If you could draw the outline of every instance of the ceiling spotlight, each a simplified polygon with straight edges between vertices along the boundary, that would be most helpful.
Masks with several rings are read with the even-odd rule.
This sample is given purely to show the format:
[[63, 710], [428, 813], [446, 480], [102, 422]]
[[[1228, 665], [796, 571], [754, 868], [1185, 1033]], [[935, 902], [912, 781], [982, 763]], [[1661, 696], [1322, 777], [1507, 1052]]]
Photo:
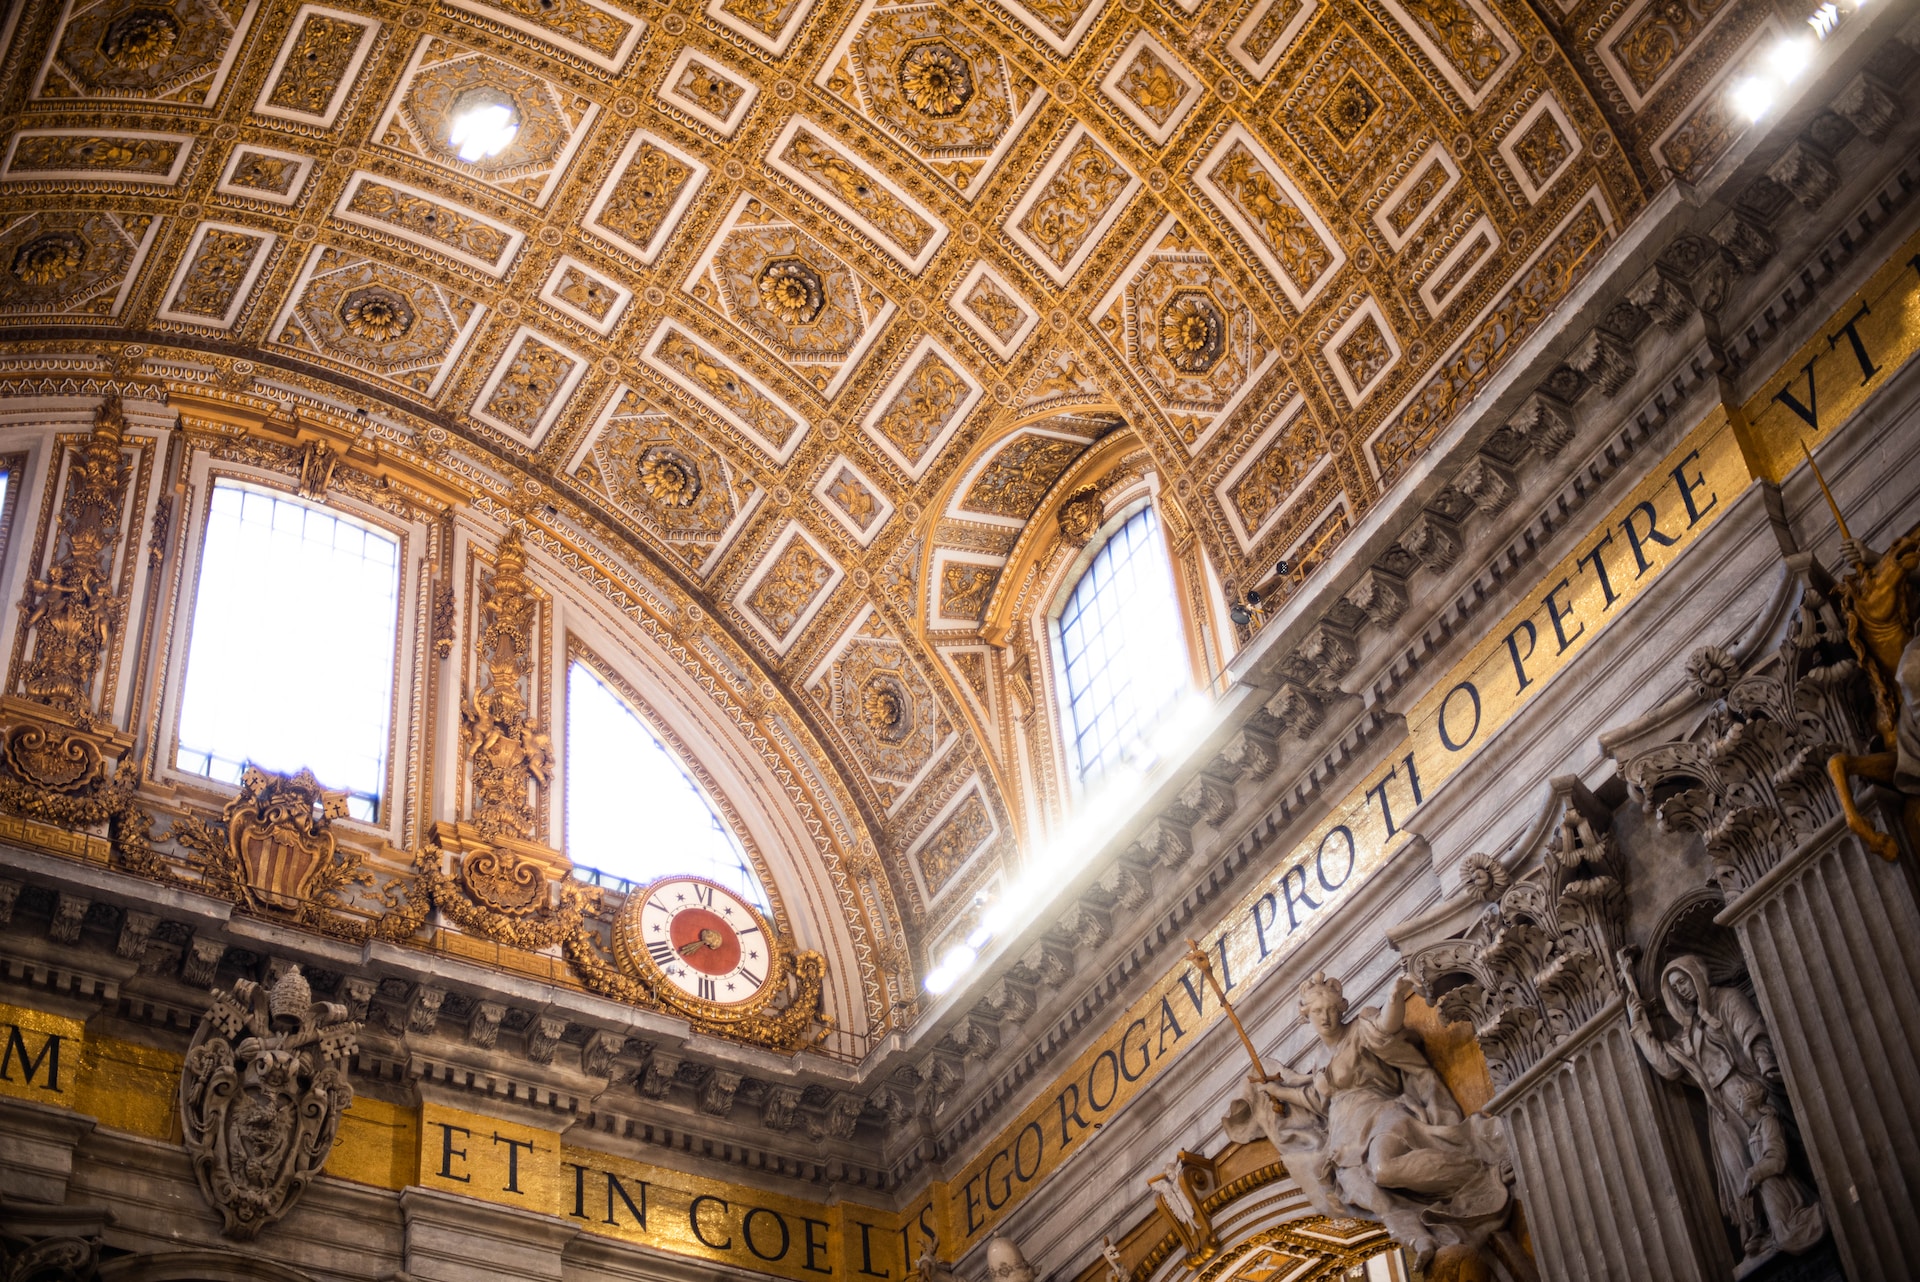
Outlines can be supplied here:
[[1835, 3], [1828, 2], [1821, 5], [1806, 21], [1817, 37], [1824, 40], [1838, 24], [1840, 13]]
[[1236, 603], [1229, 607], [1229, 617], [1235, 625], [1244, 627], [1251, 623], [1253, 615], [1244, 604]]
[[1729, 88], [1729, 98], [1733, 107], [1750, 120], [1757, 121], [1773, 106], [1773, 90], [1770, 85], [1756, 77], [1747, 77], [1736, 82]]
[[1277, 563], [1275, 569], [1276, 574], [1281, 575], [1288, 575], [1293, 567], [1290, 561], [1285, 558], [1281, 558]]
[[476, 163], [500, 154], [512, 144], [520, 127], [520, 115], [511, 98], [495, 89], [477, 89], [465, 95], [456, 103], [449, 132], [449, 142], [463, 162]]

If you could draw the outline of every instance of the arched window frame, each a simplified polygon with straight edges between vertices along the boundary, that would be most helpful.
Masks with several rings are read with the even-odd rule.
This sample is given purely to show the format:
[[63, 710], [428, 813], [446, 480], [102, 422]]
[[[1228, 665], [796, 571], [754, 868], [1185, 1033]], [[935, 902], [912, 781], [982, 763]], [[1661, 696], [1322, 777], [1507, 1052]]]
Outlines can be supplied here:
[[1073, 593], [1103, 548], [1139, 512], [1151, 505], [1159, 522], [1161, 542], [1172, 581], [1178, 631], [1185, 642], [1192, 690], [1197, 693], [1208, 689], [1213, 675], [1209, 668], [1209, 634], [1218, 635], [1196, 609], [1195, 561], [1201, 556], [1196, 548], [1180, 549], [1177, 532], [1184, 528], [1184, 520], [1168, 511], [1160, 491], [1158, 472], [1148, 467], [1136, 478], [1105, 495], [1106, 516], [1084, 546], [1063, 562], [1051, 585], [1044, 617], [1035, 620], [1037, 652], [1044, 655], [1044, 690], [1036, 692], [1036, 703], [1044, 706], [1052, 728], [1052, 754], [1061, 784], [1062, 809], [1070, 809], [1091, 787], [1082, 780], [1068, 699], [1060, 619]]
[[[740, 811], [680, 733], [665, 720], [640, 689], [577, 634], [569, 630], [555, 686], [561, 693], [556, 702], [559, 732], [554, 737], [557, 759], [555, 772], [556, 822], [560, 849], [572, 858], [566, 835], [567, 736], [570, 702], [565, 696], [567, 676], [576, 662], [584, 664], [622, 701], [653, 737], [679, 758], [680, 765], [737, 844], [765, 896], [769, 912], [778, 928], [785, 929], [786, 918], [772, 871]], [[576, 865], [577, 874], [601, 871]], [[698, 875], [697, 868], [680, 870]]]
[[[194, 615], [215, 482], [226, 480], [357, 522], [393, 538], [398, 545], [399, 578], [385, 768], [379, 816], [371, 823], [349, 817], [334, 820], [350, 830], [407, 849], [416, 841], [423, 805], [425, 760], [411, 748], [422, 740], [420, 711], [428, 707], [432, 665], [418, 661], [423, 652], [430, 653], [431, 608], [428, 563], [437, 532], [425, 511], [406, 517], [332, 489], [320, 496], [302, 494], [296, 480], [284, 472], [223, 458], [202, 447], [191, 452], [177, 499], [185, 526], [167, 584], [162, 623], [167, 644], [154, 647], [160, 666], [152, 682], [159, 695], [148, 729], [159, 750], [148, 758], [149, 780], [205, 799], [217, 808], [239, 793], [238, 787], [176, 766], [181, 708], [196, 621]], [[313, 610], [316, 626], [324, 626], [323, 605], [294, 599], [283, 608]], [[289, 670], [286, 680], [301, 680], [304, 674]]]

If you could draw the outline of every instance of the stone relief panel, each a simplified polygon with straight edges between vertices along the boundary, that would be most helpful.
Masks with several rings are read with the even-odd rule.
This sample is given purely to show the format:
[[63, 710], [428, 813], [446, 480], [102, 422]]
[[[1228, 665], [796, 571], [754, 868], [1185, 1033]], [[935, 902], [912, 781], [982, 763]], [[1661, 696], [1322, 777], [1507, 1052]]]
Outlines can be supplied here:
[[1095, 327], [1146, 391], [1188, 450], [1198, 450], [1222, 423], [1227, 422], [1279, 357], [1277, 346], [1267, 340], [1237, 287], [1175, 218], [1163, 221], [1111, 291], [1094, 308]]
[[1469, 109], [1477, 107], [1487, 99], [1505, 72], [1518, 62], [1519, 47], [1508, 29], [1481, 0], [1382, 0], [1386, 10], [1395, 16], [1398, 26], [1412, 37]]
[[910, 350], [902, 365], [861, 422], [864, 429], [886, 455], [911, 480], [920, 479], [983, 395], [983, 388], [963, 366], [928, 336]]
[[525, 234], [512, 225], [447, 200], [431, 192], [361, 170], [353, 174], [334, 209], [336, 219], [373, 231], [380, 238], [401, 240], [497, 278], [505, 276], [512, 267], [525, 240]]
[[1039, 427], [1019, 430], [976, 462], [956, 485], [950, 512], [959, 519], [1004, 526], [1014, 529], [1024, 528], [1044, 496], [1090, 445], [1092, 437], [1068, 430]]
[[774, 57], [785, 55], [813, 7], [814, 0], [710, 0], [704, 9], [705, 15]]
[[[380, 145], [444, 168], [541, 208], [549, 203], [574, 155], [599, 114], [600, 105], [499, 58], [432, 36], [420, 41], [374, 134]], [[478, 104], [506, 105], [519, 123], [510, 143], [495, 155], [467, 159], [452, 136], [459, 113]]]
[[325, 246], [312, 250], [297, 279], [288, 302], [272, 330], [272, 342], [303, 354], [322, 357], [353, 373], [378, 378], [425, 397], [437, 395], [487, 310], [474, 300], [438, 284], [344, 248]]
[[802, 526], [791, 522], [774, 540], [733, 598], [736, 606], [747, 622], [764, 638], [779, 656], [787, 653], [844, 576], [844, 571], [823, 544]]
[[611, 502], [639, 526], [670, 559], [704, 578], [712, 573], [721, 552], [761, 501], [763, 491], [752, 479], [698, 433], [650, 403], [641, 392], [621, 384], [602, 411], [570, 464], [569, 472]]
[[1035, 36], [1044, 48], [1063, 58], [1072, 55], [1081, 38], [1099, 17], [1105, 6], [1105, 0], [1025, 0], [1008, 0], [999, 7], [1016, 20], [1020, 27]]
[[1009, 215], [1004, 229], [1015, 245], [1024, 250], [1056, 285], [1064, 285], [1080, 270], [1142, 183], [1083, 126], [1076, 126], [1061, 140], [1027, 192]]
[[1231, 59], [1255, 82], [1265, 82], [1270, 73], [1320, 7], [1319, 0], [1258, 0], [1225, 41], [1225, 48]]
[[70, 317], [96, 320], [119, 316], [139, 269], [159, 229], [161, 219], [149, 214], [81, 213], [48, 213], [19, 214], [0, 223], [0, 316]]
[[575, 57], [606, 73], [622, 72], [648, 28], [647, 22], [604, 0], [538, 0], [534, 3], [512, 0], [491, 3], [487, 0], [444, 0], [454, 8], [480, 19], [483, 25], [526, 35]]
[[124, 99], [199, 108], [212, 106], [219, 97], [256, 14], [259, 0], [175, 0], [165, 4], [148, 0], [98, 0], [70, 5], [62, 16], [29, 96], [39, 100], [86, 99]]
[[897, 308], [889, 298], [798, 226], [753, 195], [740, 196], [682, 286], [688, 294], [724, 315], [733, 325], [766, 349], [776, 362], [828, 400], [838, 393]]
[[531, 450], [539, 447], [588, 369], [585, 359], [529, 327], [521, 326], [511, 337], [494, 368], [476, 397], [471, 411], [475, 418], [495, 427]]
[[1582, 148], [1582, 141], [1558, 101], [1550, 94], [1544, 94], [1498, 142], [1497, 149], [1527, 200], [1535, 204], [1544, 197], [1555, 179], [1569, 167]]
[[655, 97], [671, 111], [684, 113], [724, 139], [732, 138], [760, 93], [758, 85], [709, 54], [689, 46], [682, 49], [655, 90]]
[[1322, 353], [1348, 406], [1358, 407], [1373, 393], [1401, 358], [1400, 346], [1376, 299], [1368, 296], [1324, 343]]
[[140, 131], [116, 131], [110, 136], [91, 130], [43, 129], [15, 132], [0, 163], [0, 177], [10, 181], [98, 182], [175, 185], [187, 164], [194, 142], [192, 136]]
[[872, 163], [852, 155], [830, 140], [824, 129], [796, 115], [778, 135], [767, 154], [767, 164], [846, 219], [884, 253], [918, 276], [948, 236], [946, 225], [897, 182], [881, 173]]
[[814, 495], [861, 547], [870, 547], [894, 511], [894, 505], [880, 486], [874, 482], [851, 460], [843, 455], [832, 459], [813, 488]]
[[969, 780], [907, 853], [926, 904], [931, 907], [938, 903], [943, 892], [992, 845], [999, 834], [998, 821], [977, 779]]
[[767, 387], [705, 341], [670, 321], [659, 326], [643, 350], [643, 358], [713, 417], [742, 436], [749, 444], [781, 463], [791, 456], [805, 433], [806, 418]]
[[292, 207], [298, 203], [313, 169], [314, 161], [310, 156], [247, 144], [234, 146], [214, 189], [221, 194], [248, 200], [258, 200], [277, 207]]
[[358, 14], [316, 5], [304, 5], [297, 11], [252, 110], [259, 115], [323, 128], [332, 128], [352, 93], [382, 24]]
[[1152, 144], [1164, 147], [1205, 94], [1199, 79], [1144, 29], [1119, 51], [1100, 82], [1100, 89], [1126, 119], [1138, 128]]
[[1275, 121], [1330, 186], [1339, 191], [1375, 167], [1389, 152], [1389, 143], [1413, 121], [1418, 110], [1414, 98], [1395, 76], [1383, 58], [1353, 26], [1341, 24], [1321, 39], [1310, 35], [1317, 45], [1310, 64], [1275, 112]]
[[1002, 360], [1010, 360], [1039, 323], [1039, 314], [1001, 273], [985, 261], [979, 261], [963, 276], [950, 297], [950, 306], [958, 317]]
[[555, 263], [540, 292], [541, 300], [602, 336], [610, 334], [618, 325], [633, 297], [633, 291], [596, 268], [570, 255], [563, 254]]
[[1222, 215], [1250, 252], [1246, 257], [1266, 267], [1274, 284], [1296, 311], [1305, 311], [1347, 259], [1346, 255], [1324, 220], [1243, 125], [1235, 125], [1228, 129], [1193, 169], [1195, 183], [1203, 197]]
[[198, 225], [180, 257], [180, 265], [155, 316], [160, 319], [224, 330], [232, 330], [279, 238], [236, 225], [208, 222]]
[[682, 218], [709, 172], [705, 163], [646, 132], [635, 131], [616, 158], [582, 218], [582, 228], [643, 265], [652, 265], [665, 247], [668, 235]]
[[1224, 471], [1214, 487], [1233, 533], [1242, 548], [1249, 552], [1277, 534], [1282, 542], [1290, 542], [1311, 519], [1342, 494], [1336, 463], [1301, 396], [1284, 392], [1277, 398], [1272, 420], [1243, 450], [1229, 450], [1223, 458]]
[[917, 671], [905, 646], [877, 612], [868, 606], [810, 676], [806, 686], [848, 743], [882, 809], [891, 813], [926, 774], [938, 754], [952, 741], [952, 727], [931, 686]]

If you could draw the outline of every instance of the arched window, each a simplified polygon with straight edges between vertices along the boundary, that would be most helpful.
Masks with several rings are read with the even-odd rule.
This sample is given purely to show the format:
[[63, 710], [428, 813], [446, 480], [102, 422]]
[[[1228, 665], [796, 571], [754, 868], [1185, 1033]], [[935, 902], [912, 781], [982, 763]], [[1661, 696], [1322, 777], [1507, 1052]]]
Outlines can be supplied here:
[[1192, 686], [1191, 668], [1175, 594], [1170, 559], [1151, 504], [1127, 519], [1098, 550], [1073, 588], [1059, 617], [1057, 639], [1065, 726], [1075, 767], [1082, 782], [1092, 782], [1136, 748]]
[[768, 899], [738, 842], [676, 756], [588, 663], [575, 659], [568, 671], [565, 786], [567, 855], [575, 863], [643, 885], [667, 874], [691, 874], [711, 879], [764, 909]]
[[306, 767], [328, 788], [347, 790], [349, 815], [371, 823], [379, 816], [386, 773], [393, 688], [400, 569], [398, 540], [333, 512], [223, 479], [213, 486], [199, 574], [179, 722], [177, 768], [236, 784], [246, 762], [284, 774]]

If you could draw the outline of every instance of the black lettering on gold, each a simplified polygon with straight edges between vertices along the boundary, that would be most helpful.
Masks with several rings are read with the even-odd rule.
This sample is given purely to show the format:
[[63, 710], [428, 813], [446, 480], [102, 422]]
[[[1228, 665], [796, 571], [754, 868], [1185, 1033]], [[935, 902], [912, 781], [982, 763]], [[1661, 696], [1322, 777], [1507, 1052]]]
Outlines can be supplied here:
[[1863, 301], [1856, 313], [1828, 338], [1830, 350], [1837, 350], [1837, 339], [1843, 334], [1848, 338], [1853, 353], [1861, 369], [1861, 385], [1865, 385], [1879, 369], [1869, 356], [1864, 343], [1856, 330], [1857, 322], [1871, 314], [1868, 305]]
[[[1481, 705], [1477, 687], [1469, 681], [1462, 681], [1450, 690], [1440, 706], [1437, 727], [1438, 733], [1444, 747], [1453, 752], [1459, 752], [1469, 746], [1477, 734], [1481, 718]], [[1463, 737], [1456, 741], [1449, 729], [1448, 715], [1455, 694], [1465, 691], [1472, 707], [1472, 724]]]
[[[1658, 515], [1652, 501], [1643, 501], [1628, 512], [1621, 524], [1626, 535], [1637, 566], [1636, 579], [1644, 575], [1652, 566], [1644, 551], [1643, 540], [1664, 547], [1673, 546], [1678, 540], [1678, 536], [1670, 536], [1660, 530], [1657, 523]], [[1634, 525], [1634, 517], [1644, 515], [1648, 526], [1644, 534], [1637, 532]]]
[[[1516, 693], [1525, 689], [1532, 679], [1525, 670], [1524, 663], [1532, 654], [1537, 643], [1537, 630], [1531, 620], [1523, 620], [1505, 637], [1505, 643], [1511, 658], [1517, 682]], [[1515, 639], [1524, 630], [1527, 640], [1527, 649], [1524, 655], [1520, 652]]]
[[729, 1208], [727, 1201], [711, 1195], [702, 1194], [694, 1197], [690, 1203], [688, 1213], [690, 1229], [695, 1237], [702, 1245], [714, 1250], [733, 1250], [733, 1241], [730, 1234], [721, 1242], [712, 1241], [706, 1235], [702, 1227], [700, 1213], [703, 1204], [710, 1203], [717, 1205], [720, 1209], [721, 1214], [725, 1215]]
[[436, 1124], [443, 1130], [442, 1165], [439, 1173], [440, 1177], [459, 1182], [470, 1182], [471, 1178], [469, 1174], [454, 1174], [451, 1169], [451, 1163], [456, 1157], [464, 1161], [467, 1157], [466, 1150], [453, 1148], [452, 1135], [456, 1132], [469, 1139], [471, 1135], [470, 1129], [441, 1122]]
[[[750, 1252], [758, 1259], [771, 1262], [783, 1259], [790, 1246], [790, 1233], [783, 1216], [770, 1208], [754, 1207], [747, 1212], [742, 1221], [743, 1236]], [[756, 1241], [754, 1227], [756, 1219], [762, 1216], [771, 1217], [779, 1233], [779, 1248], [771, 1253], [762, 1251]]]

